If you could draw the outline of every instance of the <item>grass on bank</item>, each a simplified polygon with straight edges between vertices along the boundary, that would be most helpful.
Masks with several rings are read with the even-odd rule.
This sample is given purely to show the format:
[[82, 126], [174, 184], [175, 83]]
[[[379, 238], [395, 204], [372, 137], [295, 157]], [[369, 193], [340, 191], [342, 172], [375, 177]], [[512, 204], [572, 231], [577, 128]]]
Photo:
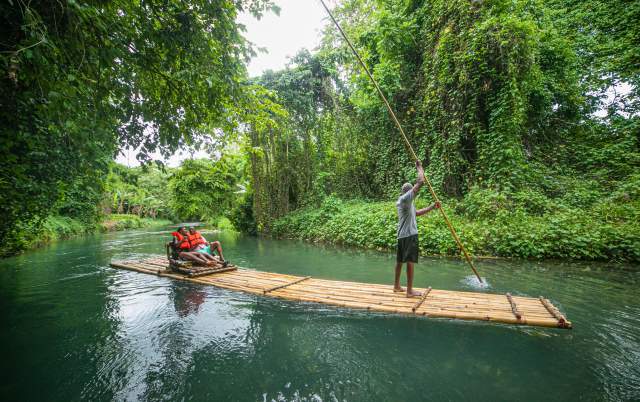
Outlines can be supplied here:
[[[473, 254], [536, 259], [550, 258], [596, 260], [608, 260], [640, 262], [640, 202], [636, 200], [620, 199], [594, 203], [588, 208], [580, 208], [560, 203], [549, 204], [547, 200], [535, 198], [535, 194], [528, 194], [519, 201], [517, 197], [508, 199], [499, 195], [485, 192], [471, 195], [463, 201], [447, 200], [443, 203], [447, 213], [467, 249]], [[296, 211], [277, 220], [272, 227], [274, 236], [332, 243], [382, 250], [394, 250], [396, 243], [397, 214], [394, 202], [343, 201], [334, 197], [327, 197], [319, 208], [309, 208]], [[456, 245], [439, 211], [435, 211], [418, 218], [421, 255], [460, 255]], [[429, 204], [427, 197], [423, 196], [417, 200], [417, 209]]]
[[171, 221], [159, 219], [141, 218], [137, 215], [115, 214], [105, 216], [100, 223], [88, 225], [80, 220], [69, 217], [61, 216], [49, 216], [38, 230], [31, 228], [23, 228], [19, 232], [20, 234], [11, 245], [0, 245], [0, 256], [10, 256], [24, 250], [37, 248], [54, 241], [66, 239], [76, 236], [91, 233], [98, 231], [104, 232], [130, 229], [160, 225], [169, 225]]
[[99, 230], [103, 232], [116, 231], [145, 227], [167, 225], [172, 222], [168, 220], [160, 219], [142, 218], [136, 215], [120, 214], [112, 214], [107, 216], [98, 225]]

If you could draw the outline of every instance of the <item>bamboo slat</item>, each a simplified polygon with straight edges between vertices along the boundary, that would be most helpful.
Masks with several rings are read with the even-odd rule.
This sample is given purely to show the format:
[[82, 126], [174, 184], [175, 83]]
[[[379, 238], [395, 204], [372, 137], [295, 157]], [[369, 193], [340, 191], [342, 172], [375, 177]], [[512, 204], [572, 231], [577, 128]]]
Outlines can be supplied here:
[[415, 313], [416, 310], [421, 306], [432, 289], [433, 288], [429, 287], [428, 288], [423, 294], [419, 301], [412, 307], [412, 311]]
[[307, 280], [311, 278], [312, 277], [308, 276], [290, 282], [272, 287], [263, 291], [264, 294], [280, 289], [291, 286], [292, 285], [297, 284], [303, 281]]
[[159, 257], [131, 261], [112, 261], [111, 266], [124, 269], [238, 291], [296, 301], [323, 304], [346, 308], [361, 309], [386, 313], [402, 314], [440, 318], [486, 321], [522, 325], [563, 328], [571, 328], [572, 324], [566, 319], [550, 301], [541, 297], [538, 299], [518, 296], [459, 291], [451, 291], [428, 288], [415, 290], [424, 292], [420, 298], [408, 298], [404, 295], [393, 292], [392, 286], [377, 284], [330, 280], [276, 273], [264, 272], [240, 268], [232, 271], [218, 271], [211, 274], [195, 277], [170, 271], [166, 259]]

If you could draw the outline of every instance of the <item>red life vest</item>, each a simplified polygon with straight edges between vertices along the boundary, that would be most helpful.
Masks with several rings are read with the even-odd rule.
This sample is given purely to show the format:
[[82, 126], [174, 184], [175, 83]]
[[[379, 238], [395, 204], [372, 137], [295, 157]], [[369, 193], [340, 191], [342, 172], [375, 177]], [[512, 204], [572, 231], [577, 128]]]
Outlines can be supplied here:
[[187, 250], [191, 249], [191, 244], [189, 240], [188, 236], [184, 236], [178, 232], [173, 232], [172, 235], [177, 239], [178, 243], [178, 248], [182, 250]]
[[202, 244], [206, 244], [206, 242], [199, 232], [195, 232], [193, 235], [191, 234], [188, 235], [188, 239], [191, 245], [194, 246]]

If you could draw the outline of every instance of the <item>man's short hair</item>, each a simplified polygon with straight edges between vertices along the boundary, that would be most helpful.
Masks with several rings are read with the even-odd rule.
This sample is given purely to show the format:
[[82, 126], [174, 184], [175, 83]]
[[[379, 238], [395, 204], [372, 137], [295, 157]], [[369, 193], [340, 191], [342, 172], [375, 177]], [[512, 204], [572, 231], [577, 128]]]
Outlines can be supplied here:
[[407, 193], [407, 192], [412, 190], [413, 186], [412, 184], [407, 182], [408, 183], [404, 183], [402, 187], [402, 191], [401, 194], [403, 194]]

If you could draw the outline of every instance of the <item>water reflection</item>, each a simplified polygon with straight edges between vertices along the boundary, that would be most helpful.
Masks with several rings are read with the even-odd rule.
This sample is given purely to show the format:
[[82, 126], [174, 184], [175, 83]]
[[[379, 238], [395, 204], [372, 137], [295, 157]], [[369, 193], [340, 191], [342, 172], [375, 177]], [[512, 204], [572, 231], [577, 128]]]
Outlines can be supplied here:
[[[489, 291], [550, 298], [574, 322], [575, 330], [567, 331], [374, 314], [260, 297], [109, 268], [110, 259], [159, 254], [167, 234], [146, 230], [103, 235], [58, 243], [48, 248], [0, 262], [0, 338], [3, 375], [0, 379], [0, 400], [321, 400], [325, 401], [422, 400], [502, 400], [636, 400], [640, 398], [640, 303], [635, 286], [640, 278], [638, 269], [611, 264], [495, 261], [479, 262], [478, 269], [492, 283]], [[208, 240], [223, 239], [227, 257], [250, 268], [327, 278], [390, 284], [394, 256], [287, 241], [275, 241], [207, 233]], [[464, 280], [470, 273], [462, 260], [424, 259], [416, 270], [418, 285], [467, 291], [471, 285]], [[53, 390], [43, 397], [42, 389]]]
[[192, 288], [190, 289], [176, 291], [175, 288], [172, 297], [174, 302], [174, 306], [179, 317], [183, 318], [191, 314], [196, 314], [200, 311], [200, 306], [205, 302], [206, 294], [204, 291], [197, 288]]

